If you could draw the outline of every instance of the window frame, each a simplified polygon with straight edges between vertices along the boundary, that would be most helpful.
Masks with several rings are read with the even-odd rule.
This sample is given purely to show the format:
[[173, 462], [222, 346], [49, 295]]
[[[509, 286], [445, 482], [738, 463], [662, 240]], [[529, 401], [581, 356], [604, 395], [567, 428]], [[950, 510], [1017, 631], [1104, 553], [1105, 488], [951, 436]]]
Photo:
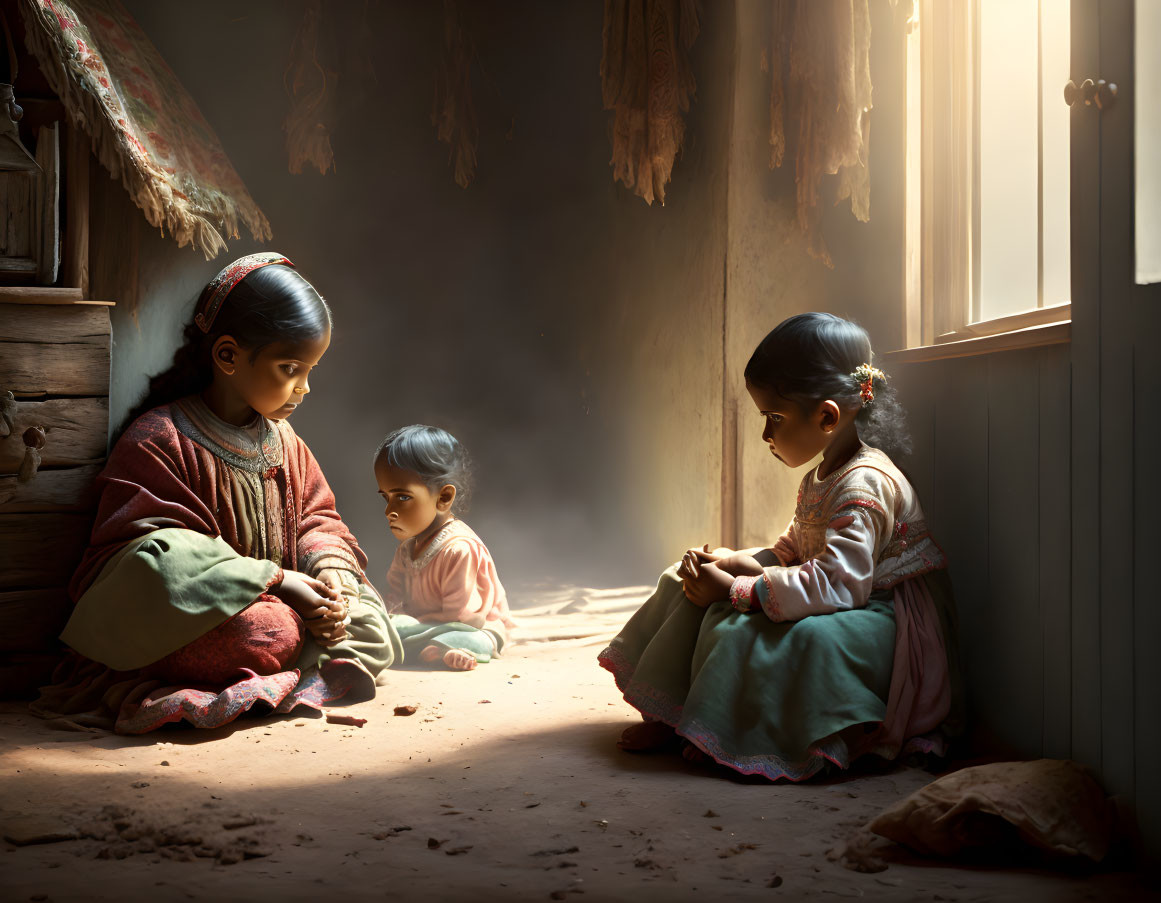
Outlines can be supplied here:
[[916, 0], [917, 15], [910, 20], [904, 39], [905, 103], [904, 350], [894, 353], [907, 360], [932, 359], [1070, 341], [1071, 303], [1041, 306], [1041, 298], [1030, 299], [1037, 305], [1017, 313], [981, 321], [972, 320], [978, 305], [979, 259], [975, 249], [979, 247], [979, 114], [978, 3]]

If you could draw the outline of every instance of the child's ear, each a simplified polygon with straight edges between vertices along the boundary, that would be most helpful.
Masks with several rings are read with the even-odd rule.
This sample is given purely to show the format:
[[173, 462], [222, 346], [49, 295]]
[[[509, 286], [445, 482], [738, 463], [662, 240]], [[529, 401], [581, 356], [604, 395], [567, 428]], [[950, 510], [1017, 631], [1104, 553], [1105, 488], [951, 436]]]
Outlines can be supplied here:
[[820, 403], [817, 413], [820, 428], [826, 433], [831, 433], [837, 428], [841, 415], [841, 410], [836, 402], [830, 399], [828, 399]]
[[451, 508], [457, 494], [457, 490], [455, 486], [451, 484], [446, 484], [441, 488], [437, 497], [437, 510], [443, 513], [448, 512]]
[[224, 335], [216, 339], [211, 350], [211, 359], [214, 366], [224, 374], [228, 376], [233, 375], [236, 369], [236, 363], [240, 348], [232, 336]]

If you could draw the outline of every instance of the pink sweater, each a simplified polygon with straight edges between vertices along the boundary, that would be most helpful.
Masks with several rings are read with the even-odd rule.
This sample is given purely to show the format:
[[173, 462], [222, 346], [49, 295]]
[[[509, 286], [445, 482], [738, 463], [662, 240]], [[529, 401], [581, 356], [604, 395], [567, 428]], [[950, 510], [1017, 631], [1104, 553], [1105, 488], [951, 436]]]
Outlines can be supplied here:
[[389, 610], [400, 610], [424, 622], [443, 622], [458, 621], [477, 628], [487, 628], [506, 636], [507, 630], [515, 626], [510, 616], [505, 590], [499, 579], [495, 564], [487, 548], [477, 535], [462, 521], [454, 519], [441, 528], [417, 560], [412, 559], [413, 538], [403, 541], [397, 550], [387, 575], [386, 599]]

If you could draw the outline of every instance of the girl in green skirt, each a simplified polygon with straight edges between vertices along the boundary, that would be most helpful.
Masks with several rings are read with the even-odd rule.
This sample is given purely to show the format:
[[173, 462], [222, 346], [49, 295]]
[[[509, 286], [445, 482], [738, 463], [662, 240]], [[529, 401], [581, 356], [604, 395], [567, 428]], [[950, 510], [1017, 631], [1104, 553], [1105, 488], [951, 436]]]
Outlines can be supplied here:
[[785, 320], [761, 342], [745, 368], [746, 387], [766, 425], [762, 435], [772, 455], [788, 467], [799, 467], [821, 454], [821, 463], [803, 478], [791, 525], [767, 549], [692, 549], [661, 575], [656, 591], [598, 657], [645, 721], [624, 731], [619, 746], [632, 752], [681, 745], [688, 759], [710, 758], [743, 774], [803, 781], [830, 766], [842, 769], [869, 752], [890, 760], [912, 749], [940, 754], [960, 726], [953, 602], [944, 555], [928, 531], [916, 493], [881, 445], [907, 450], [902, 412], [881, 371], [873, 367], [869, 337], [860, 326], [827, 313], [807, 313]]

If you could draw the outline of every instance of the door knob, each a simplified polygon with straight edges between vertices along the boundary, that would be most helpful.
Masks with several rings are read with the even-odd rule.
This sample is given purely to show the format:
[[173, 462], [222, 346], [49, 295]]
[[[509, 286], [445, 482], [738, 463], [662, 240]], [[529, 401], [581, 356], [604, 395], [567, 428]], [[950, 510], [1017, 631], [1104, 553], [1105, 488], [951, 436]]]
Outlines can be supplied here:
[[1070, 107], [1082, 102], [1085, 106], [1094, 105], [1099, 109], [1106, 109], [1113, 105], [1117, 92], [1117, 86], [1113, 83], [1107, 83], [1103, 78], [1095, 81], [1086, 78], [1079, 87], [1074, 81], [1069, 80], [1064, 87], [1064, 100]]

